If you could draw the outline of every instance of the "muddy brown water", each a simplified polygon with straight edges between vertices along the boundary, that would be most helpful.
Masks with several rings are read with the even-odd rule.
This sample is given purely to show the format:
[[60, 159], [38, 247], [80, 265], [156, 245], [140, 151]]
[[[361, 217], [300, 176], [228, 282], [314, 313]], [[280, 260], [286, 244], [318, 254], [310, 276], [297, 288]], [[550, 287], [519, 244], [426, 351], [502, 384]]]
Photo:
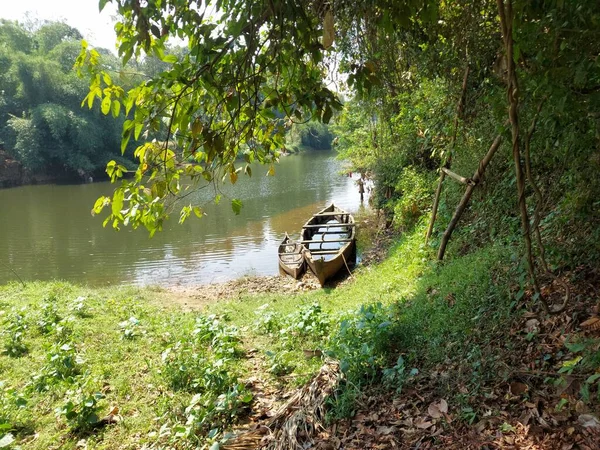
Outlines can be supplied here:
[[253, 177], [241, 177], [235, 186], [223, 186], [224, 193], [241, 199], [244, 205], [240, 216], [234, 214], [225, 196], [218, 206], [209, 201], [213, 193], [201, 191], [197, 194], [205, 205], [206, 216], [198, 220], [193, 216], [183, 225], [177, 225], [177, 214], [173, 215], [163, 231], [150, 238], [145, 230], [125, 228], [118, 232], [102, 227], [103, 217], [92, 217], [90, 211], [97, 197], [111, 194], [113, 186], [109, 183], [29, 186], [0, 190], [0, 284], [16, 279], [9, 266], [25, 281], [60, 279], [97, 286], [120, 284], [176, 286], [223, 282], [244, 276], [274, 275], [278, 273], [277, 248], [286, 231], [297, 238], [302, 224], [315, 212], [332, 202], [354, 213], [362, 207], [355, 179], [341, 175], [342, 165], [332, 152], [309, 152], [280, 158], [275, 176], [266, 177], [266, 167], [253, 167]]

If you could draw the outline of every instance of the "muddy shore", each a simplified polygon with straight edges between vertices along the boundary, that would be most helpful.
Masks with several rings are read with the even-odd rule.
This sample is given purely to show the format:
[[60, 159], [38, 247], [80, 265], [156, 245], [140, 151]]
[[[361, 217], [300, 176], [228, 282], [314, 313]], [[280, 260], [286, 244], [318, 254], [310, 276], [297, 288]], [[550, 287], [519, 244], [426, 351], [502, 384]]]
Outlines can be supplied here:
[[[221, 300], [241, 298], [251, 295], [274, 294], [286, 294], [295, 295], [315, 290], [321, 289], [316, 277], [308, 271], [298, 281], [288, 276], [265, 276], [245, 277], [225, 282], [191, 286], [175, 286], [159, 290], [168, 293], [170, 300], [190, 310], [200, 309], [207, 305]], [[394, 232], [382, 228], [374, 215], [369, 215], [361, 218], [360, 223], [362, 233], [366, 238], [363, 244], [365, 248], [361, 255], [361, 261], [357, 268], [377, 264], [385, 259], [394, 236]], [[353, 282], [354, 275], [350, 275], [343, 270], [338, 275], [326, 283], [325, 288], [334, 288]]]

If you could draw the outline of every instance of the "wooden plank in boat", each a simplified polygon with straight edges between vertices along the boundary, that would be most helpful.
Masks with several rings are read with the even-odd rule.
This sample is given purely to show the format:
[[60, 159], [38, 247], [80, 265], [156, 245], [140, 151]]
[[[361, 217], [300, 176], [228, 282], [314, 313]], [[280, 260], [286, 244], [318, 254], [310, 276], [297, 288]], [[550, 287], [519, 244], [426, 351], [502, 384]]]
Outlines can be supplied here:
[[319, 217], [336, 216], [340, 215], [341, 216], [346, 216], [351, 214], [347, 212], [325, 212], [323, 213], [318, 213], [313, 215], [313, 217]]
[[336, 239], [334, 240], [306, 240], [298, 241], [302, 244], [315, 244], [332, 243], [336, 243], [349, 242], [353, 239]]
[[313, 256], [314, 255], [335, 254], [340, 253], [340, 249], [336, 249], [338, 250], [322, 250], [314, 251], [310, 250], [310, 252]]
[[340, 227], [353, 227], [357, 224], [353, 223], [326, 223], [324, 224], [308, 225], [304, 225], [303, 228], [321, 228]]

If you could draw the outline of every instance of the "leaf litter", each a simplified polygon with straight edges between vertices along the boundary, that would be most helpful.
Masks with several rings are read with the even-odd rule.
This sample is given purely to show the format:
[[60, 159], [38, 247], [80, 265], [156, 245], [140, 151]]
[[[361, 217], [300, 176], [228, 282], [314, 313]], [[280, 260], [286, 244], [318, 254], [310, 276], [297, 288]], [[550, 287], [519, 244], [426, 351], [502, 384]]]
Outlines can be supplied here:
[[[575, 294], [567, 310], [558, 315], [546, 316], [540, 311], [525, 311], [525, 303], [532, 294], [528, 293], [517, 308], [513, 325], [502, 338], [511, 340], [512, 348], [508, 349], [501, 338], [492, 343], [502, 354], [498, 372], [474, 392], [464, 381], [464, 368], [460, 362], [449, 357], [445, 363], [422, 371], [404, 386], [401, 393], [391, 392], [382, 385], [376, 385], [364, 390], [356, 403], [357, 408], [352, 418], [325, 424], [327, 397], [342, 378], [337, 363], [328, 360], [310, 383], [289, 396], [286, 402], [276, 410], [267, 411], [263, 408], [274, 402], [267, 400], [262, 409], [234, 438], [221, 448], [225, 450], [259, 449], [315, 449], [326, 450], [349, 449], [463, 449], [595, 450], [600, 448], [600, 398], [591, 398], [584, 402], [579, 395], [583, 381], [600, 379], [600, 374], [563, 370], [572, 360], [576, 366], [582, 358], [572, 358], [581, 348], [568, 343], [598, 339], [600, 334], [591, 318], [597, 317], [598, 307], [592, 303], [598, 300], [597, 289], [590, 283], [591, 290], [581, 283], [570, 288]], [[551, 299], [560, 295], [555, 285], [544, 286], [546, 296]]]

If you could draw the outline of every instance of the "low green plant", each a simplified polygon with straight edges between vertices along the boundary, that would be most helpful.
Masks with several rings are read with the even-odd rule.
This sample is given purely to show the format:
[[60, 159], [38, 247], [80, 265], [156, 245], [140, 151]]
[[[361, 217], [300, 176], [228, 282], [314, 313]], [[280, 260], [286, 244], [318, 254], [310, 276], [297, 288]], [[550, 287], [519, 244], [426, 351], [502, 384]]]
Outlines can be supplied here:
[[[565, 360], [561, 362], [561, 366], [558, 372], [561, 376], [554, 383], [558, 385], [566, 385], [568, 376], [572, 375], [575, 371], [583, 374], [588, 373], [592, 370], [596, 372], [600, 366], [600, 340], [592, 338], [588, 338], [575, 341], [571, 341], [567, 340], [564, 344], [569, 351], [565, 356]], [[579, 395], [584, 402], [589, 403], [595, 390], [595, 396], [600, 402], [600, 373], [594, 373], [587, 377], [581, 385]]]
[[15, 439], [12, 433], [17, 427], [20, 415], [27, 405], [27, 400], [13, 389], [8, 387], [5, 381], [0, 381], [0, 448], [8, 448]]
[[119, 323], [119, 327], [121, 334], [122, 339], [133, 339], [139, 335], [141, 327], [140, 326], [140, 322], [136, 317], [131, 317], [127, 320], [123, 321]]
[[14, 357], [19, 357], [27, 354], [28, 348], [24, 341], [24, 336], [28, 327], [24, 313], [24, 309], [19, 310], [13, 309], [4, 322], [4, 328], [2, 332], [4, 339], [4, 353], [9, 356]]
[[409, 371], [406, 370], [405, 359], [400, 355], [396, 363], [393, 367], [383, 369], [383, 379], [384, 383], [391, 387], [395, 388], [396, 392], [400, 393], [404, 384], [409, 378], [414, 376], [418, 374], [418, 369], [413, 368]]
[[278, 352], [266, 351], [265, 353], [267, 357], [269, 367], [267, 371], [276, 376], [283, 376], [293, 372], [296, 366], [293, 362], [293, 355], [290, 354], [290, 352]]
[[75, 377], [81, 373], [81, 368], [84, 361], [82, 357], [77, 352], [73, 343], [57, 343], [52, 345], [46, 355], [46, 363], [38, 373], [33, 378], [32, 385], [36, 390], [41, 391], [47, 390], [52, 386], [64, 381], [71, 382]]
[[256, 327], [260, 333], [272, 336], [279, 332], [282, 327], [282, 319], [281, 314], [275, 312], [270, 309], [270, 306], [267, 302], [256, 309], [255, 313], [258, 317], [255, 323]]
[[237, 350], [237, 346], [239, 342], [239, 334], [237, 328], [223, 324], [216, 315], [211, 315], [207, 316], [201, 315], [197, 317], [192, 335], [195, 341], [200, 344], [208, 345], [213, 352], [218, 355], [231, 357], [235, 355]]
[[100, 401], [105, 397], [102, 393], [88, 388], [89, 380], [85, 380], [73, 389], [66, 392], [66, 401], [59, 407], [55, 411], [57, 416], [65, 419], [71, 430], [78, 432], [88, 430], [98, 424], [100, 420], [99, 413], [101, 408]]
[[337, 330], [329, 341], [328, 353], [340, 360], [340, 367], [342, 371], [352, 383], [359, 384], [372, 382], [379, 376], [383, 368], [387, 366], [387, 360], [390, 349], [394, 317], [393, 310], [378, 303], [370, 305], [363, 305], [355, 312], [344, 317], [341, 321]]
[[229, 360], [228, 358], [214, 358], [200, 348], [196, 348], [188, 342], [178, 341], [175, 345], [166, 349], [162, 354], [163, 367], [161, 372], [173, 389], [192, 392], [203, 390], [222, 391], [235, 381], [235, 377], [231, 374]]
[[82, 318], [86, 318], [91, 317], [91, 309], [85, 296], [79, 296], [71, 303], [70, 308], [71, 312], [78, 317]]
[[321, 304], [315, 303], [301, 307], [298, 311], [288, 315], [283, 319], [280, 331], [280, 338], [290, 346], [296, 346], [299, 339], [308, 339], [306, 338], [318, 339], [327, 335], [331, 320], [329, 316], [322, 309]]
[[62, 320], [62, 318], [59, 313], [56, 303], [49, 301], [42, 303], [39, 317], [37, 321], [37, 327], [40, 333], [45, 334], [49, 333], [55, 329], [56, 324]]
[[412, 166], [409, 166], [402, 169], [402, 171], [395, 186], [395, 191], [401, 196], [394, 203], [394, 225], [401, 230], [407, 230], [414, 226], [422, 215], [430, 207], [433, 176], [425, 171], [419, 170]]

